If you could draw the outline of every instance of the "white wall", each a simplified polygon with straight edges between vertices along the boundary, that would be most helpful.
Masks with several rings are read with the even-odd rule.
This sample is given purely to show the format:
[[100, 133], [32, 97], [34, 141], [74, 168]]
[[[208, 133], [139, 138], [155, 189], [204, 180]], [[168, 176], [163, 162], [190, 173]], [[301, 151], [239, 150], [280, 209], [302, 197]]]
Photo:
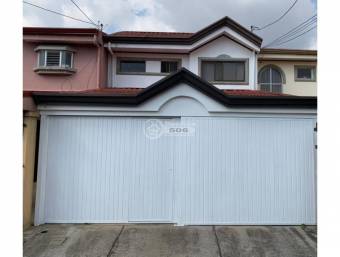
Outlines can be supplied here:
[[160, 62], [154, 59], [181, 59], [181, 67], [185, 67], [194, 73], [200, 75], [199, 66], [199, 58], [214, 58], [222, 55], [226, 55], [232, 58], [241, 59], [248, 59], [248, 83], [240, 85], [238, 84], [231, 84], [215, 85], [219, 88], [224, 89], [256, 89], [256, 80], [257, 68], [255, 52], [226, 37], [221, 37], [201, 47], [188, 54], [167, 54], [145, 53], [116, 53], [111, 57], [112, 63], [111, 74], [112, 80], [111, 87], [146, 87], [150, 85], [164, 77], [165, 76], [161, 74], [133, 75], [117, 74], [117, 70], [116, 66], [117, 62], [117, 57], [124, 57], [145, 58], [147, 61], [146, 66], [147, 72], [160, 72]]
[[193, 72], [198, 75], [200, 74], [199, 67], [199, 58], [213, 58], [217, 57], [221, 55], [225, 55], [229, 56], [233, 59], [249, 59], [249, 65], [248, 84], [246, 85], [239, 85], [235, 84], [225, 85], [220, 85], [216, 84], [217, 87], [223, 89], [255, 89], [254, 76], [256, 73], [255, 69], [256, 69], [255, 53], [239, 44], [226, 37], [221, 37], [204, 46], [191, 53], [189, 57], [189, 69]]
[[[111, 58], [112, 62], [111, 76], [112, 78], [111, 87], [121, 87], [144, 88], [148, 86], [165, 77], [165, 76], [161, 74], [155, 75], [160, 72], [160, 59], [180, 59], [182, 67], [188, 68], [188, 55], [171, 54], [137, 53], [117, 53]], [[146, 66], [146, 71], [155, 74], [141, 75], [135, 75], [117, 74], [117, 59], [122, 57], [135, 58], [143, 58], [147, 59]]]

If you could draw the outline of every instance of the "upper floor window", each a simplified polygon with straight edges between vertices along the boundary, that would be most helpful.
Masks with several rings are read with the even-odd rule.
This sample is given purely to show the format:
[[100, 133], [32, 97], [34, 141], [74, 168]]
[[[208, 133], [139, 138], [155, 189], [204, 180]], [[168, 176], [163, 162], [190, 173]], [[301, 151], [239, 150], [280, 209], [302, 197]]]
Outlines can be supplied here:
[[66, 46], [40, 46], [35, 49], [38, 53], [38, 64], [35, 70], [38, 73], [46, 74], [53, 73], [58, 73], [69, 74], [75, 72], [73, 68], [74, 50]]
[[125, 73], [144, 73], [146, 70], [146, 65], [145, 61], [133, 60], [120, 60], [119, 65], [119, 71]]
[[295, 81], [316, 81], [316, 67], [314, 66], [295, 66]]
[[39, 53], [39, 67], [53, 67], [68, 68], [72, 68], [73, 64], [72, 61], [73, 57], [73, 53], [68, 51], [60, 50], [40, 50]]
[[281, 93], [282, 91], [283, 78], [279, 69], [273, 66], [267, 66], [262, 69], [261, 70], [259, 74], [259, 80], [260, 90], [273, 92], [277, 93]]
[[161, 61], [161, 73], [170, 73], [174, 72], [178, 70], [178, 61]]
[[117, 62], [117, 74], [136, 75], [165, 75], [177, 71], [180, 65], [180, 60], [174, 59], [160, 59], [148, 58], [142, 59], [136, 58], [136, 59], [129, 57], [118, 57]]
[[242, 83], [247, 82], [247, 68], [246, 61], [242, 60], [203, 60], [201, 63], [201, 72], [202, 78], [210, 82], [217, 83]]

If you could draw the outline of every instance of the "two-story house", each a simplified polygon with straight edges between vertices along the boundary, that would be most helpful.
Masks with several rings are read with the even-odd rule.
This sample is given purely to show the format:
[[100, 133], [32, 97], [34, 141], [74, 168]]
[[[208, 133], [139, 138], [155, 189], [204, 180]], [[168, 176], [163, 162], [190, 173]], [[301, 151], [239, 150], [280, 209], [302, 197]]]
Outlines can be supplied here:
[[39, 114], [31, 96], [33, 91], [53, 91], [57, 92], [72, 91], [79, 91], [98, 88], [106, 84], [107, 58], [107, 52], [104, 48], [102, 37], [102, 32], [95, 29], [69, 28], [42, 28], [31, 27], [23, 29], [23, 105], [24, 127], [23, 131], [24, 167], [24, 207], [24, 227], [27, 227], [31, 222], [32, 199], [34, 172], [36, 169], [36, 143], [38, 142], [39, 122]]
[[[294, 96], [285, 91], [288, 75], [279, 88], [274, 69], [259, 71], [258, 64], [264, 57], [261, 48], [262, 39], [230, 18], [226, 17], [194, 33], [142, 32], [120, 32], [102, 35], [103, 46], [106, 52], [105, 85], [84, 82], [79, 84], [78, 91], [70, 87], [63, 91], [43, 90], [32, 90], [31, 94], [41, 115], [38, 174], [35, 216], [35, 224], [56, 223], [173, 223], [180, 225], [202, 224], [316, 224], [315, 150], [316, 98], [309, 96]], [[62, 74], [45, 74], [45, 68], [34, 69], [35, 64], [31, 63], [30, 72], [54, 80]], [[75, 76], [78, 72], [63, 66], [62, 76]], [[48, 64], [48, 58], [37, 53], [35, 62]], [[66, 58], [61, 53], [58, 64], [67, 65]], [[60, 43], [59, 48], [68, 49], [72, 47], [68, 42]], [[297, 70], [298, 76], [306, 76], [307, 72]], [[47, 51], [48, 47], [40, 48], [36, 46], [31, 49]], [[268, 82], [261, 79], [269, 75]], [[80, 56], [73, 55], [74, 61]]]

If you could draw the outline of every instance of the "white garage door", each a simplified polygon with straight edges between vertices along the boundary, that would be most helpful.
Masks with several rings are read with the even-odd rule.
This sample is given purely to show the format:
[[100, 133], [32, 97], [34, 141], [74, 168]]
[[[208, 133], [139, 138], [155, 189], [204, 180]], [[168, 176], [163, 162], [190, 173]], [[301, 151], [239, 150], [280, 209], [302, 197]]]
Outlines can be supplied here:
[[167, 134], [155, 139], [145, 135], [146, 118], [82, 117], [49, 116], [42, 124], [42, 136], [37, 199], [36, 223], [83, 222], [169, 222], [183, 224], [315, 224], [315, 178], [313, 148], [313, 131], [314, 121], [310, 119], [231, 118], [210, 118], [212, 117], [171, 119], [194, 127], [194, 131], [187, 136]]

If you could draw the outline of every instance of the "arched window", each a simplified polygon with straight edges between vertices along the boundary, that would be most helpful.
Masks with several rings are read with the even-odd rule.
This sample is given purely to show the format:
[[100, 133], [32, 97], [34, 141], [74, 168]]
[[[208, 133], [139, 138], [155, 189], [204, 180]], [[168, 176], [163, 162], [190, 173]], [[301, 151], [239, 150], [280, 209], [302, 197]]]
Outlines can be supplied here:
[[260, 90], [278, 93], [282, 93], [282, 89], [283, 79], [281, 71], [276, 67], [274, 66], [267, 66], [263, 68], [262, 68], [260, 72], [259, 73], [259, 80]]

